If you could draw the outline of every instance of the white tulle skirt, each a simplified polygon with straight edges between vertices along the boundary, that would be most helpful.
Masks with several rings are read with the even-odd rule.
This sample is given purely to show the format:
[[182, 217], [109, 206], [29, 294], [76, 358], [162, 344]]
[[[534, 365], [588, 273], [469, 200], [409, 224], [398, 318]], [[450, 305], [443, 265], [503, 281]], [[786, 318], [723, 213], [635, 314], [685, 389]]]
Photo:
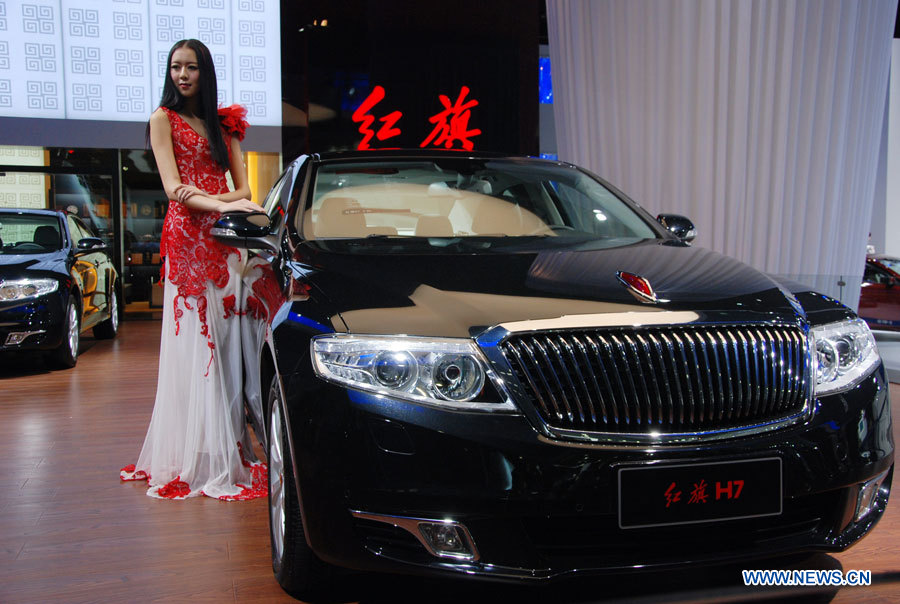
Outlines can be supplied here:
[[206, 289], [206, 320], [209, 336], [204, 335], [200, 312], [204, 303], [197, 297], [178, 298], [177, 307], [183, 311], [177, 319], [175, 310], [177, 287], [166, 280], [165, 285], [158, 383], [152, 416], [145, 440], [136, 464], [127, 466], [120, 471], [121, 480], [149, 480], [148, 496], [178, 500], [200, 495], [226, 500], [242, 500], [266, 496], [266, 466], [255, 458], [244, 414], [242, 392], [241, 312], [228, 312], [223, 301], [231, 295], [239, 308], [243, 299], [239, 254], [228, 256], [230, 282], [220, 289], [208, 281]]

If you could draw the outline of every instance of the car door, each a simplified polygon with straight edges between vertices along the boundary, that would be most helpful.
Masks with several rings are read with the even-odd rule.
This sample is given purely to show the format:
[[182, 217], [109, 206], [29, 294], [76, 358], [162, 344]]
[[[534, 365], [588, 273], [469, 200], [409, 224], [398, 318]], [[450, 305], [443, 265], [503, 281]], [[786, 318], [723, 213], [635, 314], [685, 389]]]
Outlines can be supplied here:
[[874, 328], [880, 328], [900, 329], [900, 276], [874, 262], [868, 261], [866, 266], [861, 289], [859, 309], [859, 314]]
[[80, 249], [78, 245], [85, 238], [97, 238], [90, 229], [74, 216], [68, 215], [67, 220], [73, 243], [73, 252], [75, 256], [73, 271], [77, 276], [73, 275], [79, 283], [82, 296], [82, 328], [87, 328], [97, 323], [104, 318], [102, 312], [106, 309], [108, 285], [108, 256], [105, 248], [95, 250], [87, 249]]
[[[264, 345], [268, 327], [284, 299], [284, 281], [280, 276], [284, 269], [283, 256], [270, 249], [250, 248], [241, 251], [247, 254], [247, 261], [242, 272], [241, 331], [241, 339], [246, 378], [244, 383], [245, 399], [255, 430], [263, 430], [263, 402], [262, 397], [266, 390], [260, 382], [260, 356]], [[293, 170], [289, 167], [278, 179], [262, 203], [262, 208], [269, 218], [272, 243], [280, 243], [288, 197], [291, 189]]]

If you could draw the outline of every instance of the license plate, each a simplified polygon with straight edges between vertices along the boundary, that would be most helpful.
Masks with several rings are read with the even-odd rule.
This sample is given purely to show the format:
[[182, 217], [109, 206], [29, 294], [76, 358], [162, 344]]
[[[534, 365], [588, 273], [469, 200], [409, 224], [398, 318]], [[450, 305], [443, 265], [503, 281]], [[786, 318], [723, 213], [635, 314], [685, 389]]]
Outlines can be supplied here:
[[780, 457], [748, 460], [702, 463], [668, 464], [625, 467], [619, 468], [619, 526], [624, 529], [720, 521], [782, 514], [782, 463]]

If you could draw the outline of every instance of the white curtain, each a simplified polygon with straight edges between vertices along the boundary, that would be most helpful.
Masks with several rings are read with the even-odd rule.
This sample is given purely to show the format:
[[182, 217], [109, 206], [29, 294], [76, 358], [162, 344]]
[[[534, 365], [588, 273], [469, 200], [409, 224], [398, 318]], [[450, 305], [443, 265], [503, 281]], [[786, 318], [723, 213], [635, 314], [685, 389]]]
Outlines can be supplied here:
[[692, 218], [700, 233], [695, 243], [735, 257], [763, 271], [805, 283], [856, 307], [875, 190], [897, 0], [546, 0], [554, 90], [554, 112], [559, 158], [589, 168], [629, 194], [652, 213], [680, 213]]

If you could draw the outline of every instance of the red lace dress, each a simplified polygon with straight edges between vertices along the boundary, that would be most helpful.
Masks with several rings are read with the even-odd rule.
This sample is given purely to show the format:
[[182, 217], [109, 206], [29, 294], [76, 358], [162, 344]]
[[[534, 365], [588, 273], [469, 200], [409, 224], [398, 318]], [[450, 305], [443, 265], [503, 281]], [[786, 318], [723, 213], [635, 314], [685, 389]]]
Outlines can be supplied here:
[[[224, 500], [241, 500], [266, 496], [266, 466], [254, 457], [243, 409], [241, 341], [241, 320], [247, 300], [241, 280], [244, 259], [240, 251], [217, 242], [209, 233], [219, 213], [193, 210], [176, 200], [170, 200], [163, 228], [160, 253], [165, 257], [164, 301], [158, 384], [151, 422], [137, 463], [120, 470], [122, 480], [149, 480], [149, 496], [174, 499], [203, 495]], [[208, 141], [176, 113], [163, 107], [171, 126], [174, 153], [182, 184], [193, 185], [210, 194], [227, 193], [226, 174], [211, 158]], [[244, 109], [236, 105], [218, 110], [229, 154], [232, 134], [241, 139], [247, 126]]]

